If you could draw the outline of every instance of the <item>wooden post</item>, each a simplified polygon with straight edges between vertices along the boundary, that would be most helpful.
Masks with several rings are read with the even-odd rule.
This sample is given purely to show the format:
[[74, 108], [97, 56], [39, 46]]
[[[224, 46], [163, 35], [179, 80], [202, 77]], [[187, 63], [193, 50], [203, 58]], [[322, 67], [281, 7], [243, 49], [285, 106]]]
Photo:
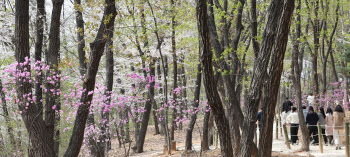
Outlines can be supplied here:
[[346, 122], [345, 126], [346, 136], [346, 157], [349, 157], [349, 122]]
[[323, 147], [322, 140], [323, 142], [322, 133], [322, 129], [320, 123], [320, 122], [317, 123], [318, 131], [319, 145], [320, 154], [321, 153], [323, 153]]
[[286, 128], [286, 124], [283, 124], [283, 129], [286, 143], [288, 149], [291, 149], [288, 137], [287, 129]]

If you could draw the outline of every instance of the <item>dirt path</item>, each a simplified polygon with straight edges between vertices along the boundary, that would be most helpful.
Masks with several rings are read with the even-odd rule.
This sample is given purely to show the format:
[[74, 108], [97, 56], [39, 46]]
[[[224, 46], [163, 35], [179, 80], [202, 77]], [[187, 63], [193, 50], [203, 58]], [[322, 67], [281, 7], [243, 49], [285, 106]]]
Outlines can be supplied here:
[[[335, 146], [323, 146], [324, 153], [319, 153], [319, 146], [310, 146], [310, 152], [302, 152], [296, 153], [294, 152], [302, 146], [300, 145], [291, 146], [290, 151], [285, 144], [283, 137], [280, 136], [279, 139], [274, 139], [272, 149], [273, 153], [272, 154], [273, 157], [294, 157], [303, 156], [314, 157], [312, 156], [319, 157], [345, 157], [345, 147], [341, 150], [335, 150]], [[154, 126], [149, 126], [146, 137], [145, 142], [144, 148], [144, 152], [139, 154], [135, 153], [130, 150], [130, 156], [137, 157], [151, 157], [166, 156], [163, 153], [164, 137], [160, 135], [154, 135]], [[175, 130], [175, 138], [177, 142], [177, 152], [170, 156], [199, 156], [200, 148], [201, 137], [200, 136], [200, 132], [198, 126], [202, 128], [202, 121], [197, 125], [196, 124], [193, 134], [193, 146], [195, 151], [188, 153], [184, 153], [185, 146], [185, 142], [186, 130]], [[119, 148], [116, 138], [112, 142], [112, 149], [109, 153], [109, 157], [120, 157], [124, 156], [125, 152], [123, 148]], [[220, 149], [215, 149], [215, 147], [211, 146], [209, 151], [203, 152], [202, 156], [207, 157], [213, 157], [220, 156]], [[131, 146], [133, 146], [135, 142], [132, 142]]]

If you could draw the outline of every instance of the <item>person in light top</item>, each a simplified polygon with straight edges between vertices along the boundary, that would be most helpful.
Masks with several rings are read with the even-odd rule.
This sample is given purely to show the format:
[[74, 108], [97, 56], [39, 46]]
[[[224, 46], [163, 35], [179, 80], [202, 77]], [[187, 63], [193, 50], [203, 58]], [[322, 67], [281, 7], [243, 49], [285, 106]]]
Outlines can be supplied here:
[[314, 99], [314, 97], [312, 93], [309, 93], [309, 96], [307, 98], [309, 106], [313, 105]]
[[298, 139], [298, 135], [297, 137], [299, 126], [299, 120], [297, 110], [297, 108], [295, 107], [292, 108], [292, 113], [287, 117], [286, 121], [291, 124], [290, 129], [291, 137], [291, 141], [292, 145], [295, 145]]
[[[281, 116], [282, 126], [283, 126], [284, 124], [285, 126], [287, 122], [286, 120], [287, 118], [291, 113], [291, 109], [289, 106], [288, 108], [284, 108], [284, 110]], [[289, 133], [288, 132], [289, 131], [287, 126], [286, 126], [287, 132], [287, 135], [283, 135], [287, 137], [289, 137], [287, 136], [291, 134]]]
[[334, 128], [333, 132], [336, 148], [336, 150], [341, 149], [341, 147], [342, 143], [341, 136], [343, 133], [344, 126], [344, 122], [345, 114], [341, 105], [337, 105], [335, 109], [333, 114]]
[[326, 145], [326, 146], [328, 145], [327, 142], [327, 136], [325, 134], [325, 128], [326, 130], [325, 125], [325, 120], [326, 116], [324, 110], [323, 106], [322, 108], [321, 106], [319, 109], [319, 112], [317, 113], [319, 118], [318, 122], [320, 122], [322, 131], [323, 138]]
[[327, 109], [325, 123], [325, 128], [326, 126], [325, 132], [328, 139], [330, 145], [333, 145], [333, 127], [334, 123], [333, 118], [333, 111], [329, 106]]

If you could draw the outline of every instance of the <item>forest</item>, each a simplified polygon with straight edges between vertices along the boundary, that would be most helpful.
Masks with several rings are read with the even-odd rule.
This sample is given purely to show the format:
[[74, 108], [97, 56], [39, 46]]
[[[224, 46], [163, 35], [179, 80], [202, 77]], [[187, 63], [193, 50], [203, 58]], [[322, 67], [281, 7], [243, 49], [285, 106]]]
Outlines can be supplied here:
[[[0, 0], [0, 157], [20, 156], [37, 157], [63, 157], [152, 156], [192, 156], [257, 157], [280, 156], [275, 154], [290, 149], [286, 126], [283, 120], [285, 99], [289, 99], [298, 120], [300, 145], [292, 145], [294, 151], [315, 154], [315, 149], [323, 147], [321, 137], [319, 146], [311, 145], [316, 141], [310, 141], [310, 126], [302, 106], [307, 106], [309, 115], [311, 106], [321, 115], [320, 109], [339, 111], [336, 107], [341, 106], [345, 114], [341, 126], [350, 121], [349, 89], [350, 61], [350, 3], [346, 0], [50, 0]], [[339, 147], [328, 146], [326, 140], [324, 156]], [[345, 156], [345, 149], [332, 155]], [[262, 116], [257, 123], [258, 112], [262, 112]], [[299, 156], [293, 152], [290, 156]]]

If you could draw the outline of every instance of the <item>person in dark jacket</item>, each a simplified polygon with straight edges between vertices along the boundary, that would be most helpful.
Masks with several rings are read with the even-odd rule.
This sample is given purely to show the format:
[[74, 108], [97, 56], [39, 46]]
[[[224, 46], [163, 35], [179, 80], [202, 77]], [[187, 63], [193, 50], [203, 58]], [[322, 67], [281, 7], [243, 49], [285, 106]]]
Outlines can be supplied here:
[[311, 106], [309, 106], [309, 111], [306, 117], [306, 123], [308, 124], [309, 136], [313, 135], [312, 139], [314, 140], [310, 143], [313, 144], [317, 145], [319, 143], [317, 133], [318, 135], [317, 121], [318, 123], [319, 118], [317, 114], [316, 112], [315, 114], [313, 107]]
[[290, 110], [293, 105], [293, 104], [290, 100], [289, 102], [289, 98], [287, 96], [286, 99], [283, 104], [282, 112], [288, 110], [289, 109]]
[[257, 115], [257, 121], [258, 123], [259, 131], [261, 131], [262, 123], [262, 115], [263, 117], [262, 107], [261, 107]]

